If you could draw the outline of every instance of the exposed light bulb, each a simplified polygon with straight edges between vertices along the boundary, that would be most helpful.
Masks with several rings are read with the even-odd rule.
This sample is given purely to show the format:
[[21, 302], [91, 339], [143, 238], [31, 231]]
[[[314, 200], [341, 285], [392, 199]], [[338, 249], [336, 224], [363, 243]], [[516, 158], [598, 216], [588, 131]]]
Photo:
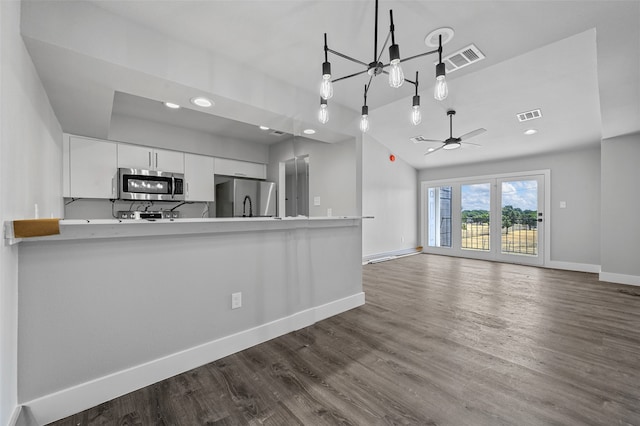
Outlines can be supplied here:
[[418, 105], [412, 107], [411, 119], [412, 125], [416, 125], [420, 124], [422, 118], [421, 113], [420, 106]]
[[320, 123], [325, 124], [328, 122], [329, 118], [328, 110], [326, 102], [325, 104], [321, 104], [318, 115], [318, 119]]
[[440, 62], [440, 63], [436, 65], [436, 84], [434, 88], [434, 98], [440, 101], [444, 100], [448, 95], [448, 88], [445, 76], [446, 76], [446, 69], [444, 63]]
[[445, 99], [448, 95], [448, 88], [446, 80], [444, 75], [440, 76], [438, 76], [436, 80], [436, 84], [434, 90], [434, 98], [437, 100], [441, 101]]
[[413, 96], [412, 103], [411, 121], [413, 125], [418, 125], [421, 121], [422, 117], [420, 107], [420, 97], [417, 93], [418, 93], [417, 80], [418, 82], [418, 73], [416, 72], [416, 95]]
[[323, 99], [327, 100], [331, 98], [333, 95], [333, 86], [331, 80], [331, 75], [324, 74], [321, 86], [320, 92]]
[[404, 74], [401, 66], [400, 65], [400, 60], [396, 59], [391, 62], [391, 67], [389, 71], [389, 85], [394, 88], [398, 88], [402, 86], [404, 82]]
[[361, 132], [365, 133], [366, 132], [369, 130], [369, 124], [368, 115], [362, 115], [360, 122], [360, 128]]

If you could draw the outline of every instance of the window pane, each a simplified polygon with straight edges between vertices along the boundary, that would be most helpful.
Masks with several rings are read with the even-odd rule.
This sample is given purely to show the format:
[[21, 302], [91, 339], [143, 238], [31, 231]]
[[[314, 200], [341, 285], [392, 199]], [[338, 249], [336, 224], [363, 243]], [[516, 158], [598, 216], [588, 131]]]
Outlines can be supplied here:
[[428, 204], [427, 208], [428, 212], [428, 246], [433, 247], [451, 247], [451, 186], [446, 187], [436, 187], [428, 188]]
[[490, 250], [490, 193], [491, 187], [489, 183], [483, 183], [481, 184], [461, 185], [461, 205], [462, 249], [488, 251]]

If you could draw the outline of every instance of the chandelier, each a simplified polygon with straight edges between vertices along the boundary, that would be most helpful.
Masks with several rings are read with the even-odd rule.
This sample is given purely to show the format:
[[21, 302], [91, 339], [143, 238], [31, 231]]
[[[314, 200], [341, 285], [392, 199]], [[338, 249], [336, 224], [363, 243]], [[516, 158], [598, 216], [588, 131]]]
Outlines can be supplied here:
[[[364, 102], [361, 111], [360, 130], [365, 133], [369, 128], [367, 96], [374, 77], [383, 74], [388, 75], [389, 85], [393, 88], [400, 88], [405, 81], [415, 86], [415, 94], [412, 99], [412, 104], [410, 120], [413, 125], [417, 125], [421, 122], [420, 99], [418, 92], [418, 71], [414, 81], [405, 78], [402, 68], [401, 63], [421, 57], [437, 53], [439, 54], [439, 61], [435, 69], [436, 81], [434, 92], [434, 98], [440, 101], [445, 99], [449, 93], [445, 77], [445, 65], [442, 61], [442, 34], [438, 38], [439, 44], [437, 49], [401, 59], [398, 45], [395, 40], [393, 17], [393, 11], [389, 10], [390, 18], [390, 29], [385, 41], [379, 53], [378, 52], [378, 0], [375, 0], [374, 54], [373, 61], [369, 63], [364, 62], [329, 48], [327, 42], [327, 33], [324, 34], [324, 48], [325, 60], [322, 66], [322, 79], [320, 91], [321, 97], [318, 119], [323, 125], [329, 121], [328, 101], [333, 95], [333, 83], [367, 73], [370, 77], [368, 83], [364, 85]], [[330, 53], [366, 67], [363, 71], [332, 79], [331, 64], [328, 60], [328, 53]], [[385, 64], [381, 62], [382, 55], [388, 43], [391, 38], [391, 44], [389, 48], [389, 63]]]

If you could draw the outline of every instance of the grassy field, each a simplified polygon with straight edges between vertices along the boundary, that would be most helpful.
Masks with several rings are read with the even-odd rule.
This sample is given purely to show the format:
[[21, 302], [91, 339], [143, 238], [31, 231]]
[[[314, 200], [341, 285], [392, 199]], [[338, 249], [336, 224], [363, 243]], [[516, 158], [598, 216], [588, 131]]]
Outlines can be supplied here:
[[[537, 255], [537, 229], [528, 230], [523, 228], [511, 227], [507, 235], [506, 229], [502, 228], [501, 245], [501, 252], [506, 253]], [[462, 231], [462, 248], [487, 251], [490, 249], [489, 228], [489, 224], [477, 224], [464, 224]]]

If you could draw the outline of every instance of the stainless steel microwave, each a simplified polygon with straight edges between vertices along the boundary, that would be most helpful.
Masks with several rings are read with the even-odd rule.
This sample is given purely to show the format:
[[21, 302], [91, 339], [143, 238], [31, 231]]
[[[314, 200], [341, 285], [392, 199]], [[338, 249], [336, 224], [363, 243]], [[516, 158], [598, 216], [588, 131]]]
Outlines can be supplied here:
[[181, 201], [185, 199], [184, 190], [184, 175], [179, 173], [157, 171], [141, 169], [119, 168], [118, 175], [119, 199], [128, 200], [148, 200], [171, 201]]

